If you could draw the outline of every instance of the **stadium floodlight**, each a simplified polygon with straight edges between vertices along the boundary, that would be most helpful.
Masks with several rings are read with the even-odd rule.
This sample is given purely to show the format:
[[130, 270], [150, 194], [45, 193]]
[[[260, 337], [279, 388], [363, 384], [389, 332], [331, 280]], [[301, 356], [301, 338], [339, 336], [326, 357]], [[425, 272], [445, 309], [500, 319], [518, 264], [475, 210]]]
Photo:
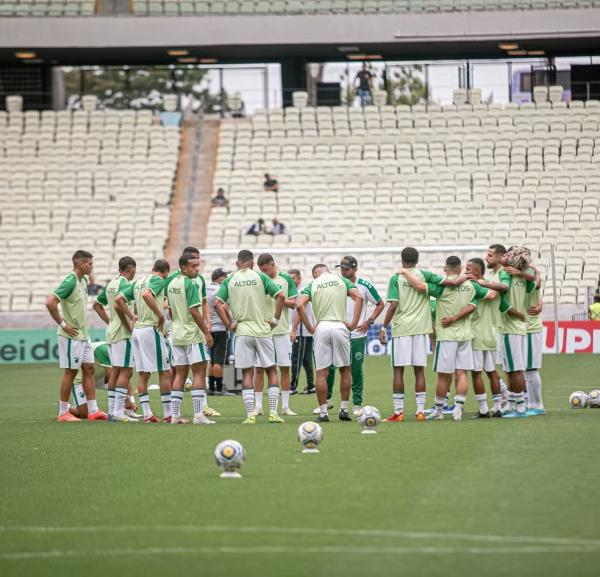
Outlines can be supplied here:
[[515, 50], [519, 49], [519, 44], [517, 43], [501, 43], [497, 46], [502, 50], [507, 50], [505, 51]]
[[172, 49], [168, 51], [168, 55], [170, 56], [177, 57], [184, 57], [189, 55], [189, 51], [185, 49]]

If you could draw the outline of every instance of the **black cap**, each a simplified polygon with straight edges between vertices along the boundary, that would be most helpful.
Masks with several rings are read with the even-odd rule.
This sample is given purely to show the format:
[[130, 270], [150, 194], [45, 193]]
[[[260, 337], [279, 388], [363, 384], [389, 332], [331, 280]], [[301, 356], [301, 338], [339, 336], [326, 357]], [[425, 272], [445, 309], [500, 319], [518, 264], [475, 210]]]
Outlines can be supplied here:
[[212, 280], [212, 281], [216, 281], [217, 279], [221, 277], [226, 276], [230, 273], [222, 268], [218, 268], [213, 271], [211, 276]]
[[336, 268], [351, 269], [356, 269], [358, 265], [358, 263], [355, 257], [351, 256], [344, 256], [341, 261], [339, 265], [336, 265]]

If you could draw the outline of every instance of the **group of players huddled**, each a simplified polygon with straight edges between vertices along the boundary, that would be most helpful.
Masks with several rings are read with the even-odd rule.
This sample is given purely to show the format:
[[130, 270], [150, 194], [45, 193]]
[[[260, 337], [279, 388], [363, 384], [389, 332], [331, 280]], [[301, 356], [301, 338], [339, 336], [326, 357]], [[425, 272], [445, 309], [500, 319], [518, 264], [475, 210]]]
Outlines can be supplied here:
[[[263, 380], [266, 372], [270, 423], [284, 422], [278, 411], [280, 397], [283, 415], [296, 415], [289, 407], [292, 343], [300, 323], [313, 336], [316, 370], [317, 422], [329, 422], [333, 378], [340, 369], [340, 421], [351, 421], [349, 406], [351, 389], [354, 407], [351, 414], [360, 415], [363, 395], [363, 364], [367, 332], [386, 306], [373, 285], [358, 275], [358, 260], [345, 255], [338, 266], [342, 275], [333, 274], [325, 264], [316, 264], [312, 270], [313, 281], [299, 288], [298, 271], [281, 272], [270, 254], [259, 255], [256, 272], [253, 253], [247, 250], [239, 251], [235, 271], [229, 275], [220, 269], [210, 308], [198, 249], [187, 247], [179, 259], [179, 269], [171, 273], [168, 261], [159, 258], [149, 273], [136, 280], [136, 261], [128, 255], [120, 259], [118, 276], [109, 282], [96, 299], [94, 309], [107, 326], [106, 333], [110, 370], [108, 374], [108, 414], [99, 409], [96, 400], [94, 347], [89, 338], [86, 319], [87, 281], [93, 267], [93, 255], [80, 249], [73, 256], [73, 270], [48, 297], [47, 308], [58, 327], [59, 363], [64, 372], [60, 385], [59, 421], [100, 420], [136, 421], [130, 383], [134, 368], [138, 375], [137, 390], [145, 422], [189, 423], [180, 411], [190, 371], [194, 424], [215, 424], [210, 418], [220, 415], [207, 405], [206, 375], [211, 353], [224, 362], [226, 342], [213, 342], [214, 325], [219, 324], [225, 334], [234, 334], [234, 366], [242, 371], [242, 396], [246, 414], [245, 424], [253, 424], [262, 412]], [[441, 419], [449, 412], [455, 421], [462, 419], [470, 372], [479, 409], [476, 418], [529, 416], [543, 414], [540, 374], [543, 342], [541, 278], [527, 248], [490, 245], [484, 260], [472, 257], [464, 268], [458, 256], [447, 257], [443, 276], [418, 267], [419, 252], [410, 246], [401, 251], [401, 268], [389, 280], [386, 311], [379, 339], [386, 346], [391, 324], [391, 355], [393, 371], [393, 412], [386, 422], [404, 421], [404, 368], [414, 367], [417, 420]], [[425, 368], [430, 347], [434, 351], [433, 370], [438, 373], [434, 409], [426, 410]], [[151, 373], [158, 373], [163, 418], [158, 419], [152, 411], [148, 389]], [[494, 403], [491, 412], [482, 375], [487, 373]], [[448, 404], [453, 378], [456, 386], [453, 407]], [[508, 387], [498, 374], [497, 365], [502, 364]], [[81, 369], [81, 386], [74, 389], [74, 382]], [[70, 406], [69, 397], [75, 390], [76, 406]]]

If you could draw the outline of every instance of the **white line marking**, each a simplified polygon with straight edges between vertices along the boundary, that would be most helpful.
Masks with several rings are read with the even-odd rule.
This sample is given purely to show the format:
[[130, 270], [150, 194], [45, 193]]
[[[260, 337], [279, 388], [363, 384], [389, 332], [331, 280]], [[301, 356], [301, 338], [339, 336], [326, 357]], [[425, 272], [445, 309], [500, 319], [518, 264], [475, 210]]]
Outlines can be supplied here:
[[252, 555], [275, 554], [300, 555], [411, 555], [448, 555], [453, 554], [476, 555], [535, 554], [594, 553], [596, 548], [588, 548], [581, 546], [562, 546], [494, 547], [435, 547], [431, 546], [417, 547], [360, 547], [320, 546], [299, 547], [295, 546], [258, 546], [248, 547], [217, 546], [213, 547], [161, 547], [138, 548], [78, 550], [60, 550], [0, 553], [0, 561], [25, 561], [34, 559], [97, 556], [200, 555]]
[[[372, 529], [354, 529], [260, 526], [177, 525], [155, 525], [151, 527], [154, 531], [175, 532], [230, 533], [268, 533], [293, 535], [330, 536], [350, 536], [372, 538], [380, 537], [384, 538], [425, 539], [440, 539], [492, 543], [545, 545], [568, 546], [600, 548], [600, 539], [511, 535], [477, 534], [433, 532], [422, 532]], [[109, 526], [0, 526], [0, 532], [63, 533], [129, 532], [148, 531], [148, 525], [111, 525]]]

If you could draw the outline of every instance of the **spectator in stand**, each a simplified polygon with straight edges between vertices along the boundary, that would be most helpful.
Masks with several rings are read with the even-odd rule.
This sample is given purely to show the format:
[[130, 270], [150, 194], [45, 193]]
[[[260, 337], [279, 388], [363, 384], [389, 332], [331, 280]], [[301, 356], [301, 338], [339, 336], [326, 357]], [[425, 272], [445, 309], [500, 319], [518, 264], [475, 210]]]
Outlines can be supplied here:
[[216, 195], [211, 199], [211, 203], [213, 207], [222, 207], [229, 208], [229, 201], [226, 199], [224, 189], [218, 187]]
[[272, 178], [270, 174], [266, 173], [265, 172], [264, 178], [265, 176], [265, 180], [263, 185], [264, 191], [278, 192], [279, 187], [278, 182], [276, 179]]
[[371, 105], [373, 100], [372, 97], [372, 83], [373, 75], [369, 70], [367, 64], [363, 63], [362, 69], [357, 74], [353, 85], [358, 88], [357, 93], [361, 102], [361, 106]]
[[[88, 288], [88, 295], [92, 296], [93, 295], [98, 295], [100, 292], [104, 287], [104, 286], [97, 283], [93, 275], [90, 275], [89, 278], [88, 285], [87, 290]], [[105, 283], [106, 286], [110, 280]]]
[[265, 233], [266, 231], [264, 220], [260, 218], [247, 229], [246, 235], [258, 236]]
[[272, 228], [270, 232], [271, 235], [281, 235], [286, 234], [286, 227], [283, 223], [279, 222], [277, 218], [273, 218], [272, 223]]

